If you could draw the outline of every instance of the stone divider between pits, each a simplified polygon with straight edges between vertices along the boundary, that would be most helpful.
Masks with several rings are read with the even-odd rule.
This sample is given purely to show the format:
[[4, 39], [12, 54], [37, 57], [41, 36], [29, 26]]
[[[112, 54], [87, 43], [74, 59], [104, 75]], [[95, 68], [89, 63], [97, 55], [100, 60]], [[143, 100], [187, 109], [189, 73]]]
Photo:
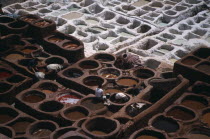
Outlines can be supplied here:
[[[83, 58], [84, 58], [84, 44], [78, 39], [70, 35], [64, 34], [56, 30], [56, 25], [54, 21], [53, 20], [43, 19], [35, 15], [31, 15], [29, 14], [19, 18], [19, 20], [28, 24], [29, 24], [29, 30], [27, 34], [32, 37], [39, 41], [39, 44], [42, 44], [44, 49], [51, 54], [60, 55], [68, 59], [69, 63], [73, 63]], [[52, 48], [53, 46], [53, 50]]]
[[[161, 112], [162, 111], [170, 104], [171, 104], [181, 95], [188, 85], [189, 81], [185, 79], [181, 76], [178, 76], [177, 79], [173, 78], [168, 80], [159, 79], [158, 78], [156, 83], [152, 85], [150, 85], [141, 93], [136, 97], [138, 97], [144, 100], [147, 100], [148, 91], [149, 93], [155, 86], [159, 86], [164, 84], [166, 90], [167, 90], [171, 87], [165, 85], [165, 82], [171, 82], [172, 87], [173, 86], [168, 93], [157, 101], [152, 103], [152, 105], [150, 106], [141, 113], [140, 112], [137, 116], [133, 117], [133, 121], [130, 121], [123, 126], [121, 132], [126, 131], [126, 133], [122, 135], [125, 137], [129, 136], [129, 133], [131, 133], [141, 127], [143, 127], [147, 125], [147, 121], [154, 115]], [[125, 105], [124, 108], [123, 108], [120, 110], [125, 111]], [[111, 117], [116, 117], [119, 115], [114, 115]], [[177, 83], [177, 85], [173, 85], [175, 84], [176, 81]], [[140, 121], [141, 123], [140, 125], [139, 123]], [[137, 125], [139, 124], [139, 126]], [[170, 80], [172, 81], [169, 81]], [[142, 122], [143, 121], [145, 122]]]
[[68, 61], [64, 58], [60, 56], [50, 56], [48, 53], [44, 52], [40, 46], [36, 44], [32, 44], [31, 45], [30, 40], [20, 39], [19, 41], [18, 39], [11, 42], [7, 42], [7, 44], [5, 44], [13, 50], [5, 52], [1, 58], [4, 61], [8, 63], [13, 67], [15, 68], [21, 73], [27, 76], [34, 78], [34, 71], [28, 68], [28, 65], [29, 61], [35, 58], [40, 58], [40, 60], [38, 63], [37, 69], [45, 73], [47, 79], [51, 79], [56, 78], [56, 75], [53, 75], [53, 72], [49, 71], [47, 71], [46, 66], [46, 65], [51, 64], [60, 64], [64, 66], [64, 68], [68, 65]]
[[0, 114], [2, 118], [1, 119], [0, 126], [1, 130], [0, 131], [1, 135], [2, 135], [8, 138], [14, 138], [20, 136], [28, 136], [26, 132], [27, 128], [29, 127], [31, 123], [33, 123], [37, 121], [37, 119], [28, 115], [29, 114], [24, 113], [21, 111], [5, 103], [1, 103], [0, 110], [1, 108], [1, 110]]
[[[56, 82], [48, 80], [44, 80], [46, 81], [40, 81], [35, 84], [29, 89], [23, 91], [19, 94], [16, 97], [17, 101], [16, 103], [16, 107], [30, 114], [39, 119], [43, 119], [44, 120], [49, 119], [56, 122], [60, 125], [67, 126], [71, 125], [76, 121], [82, 118], [84, 118], [88, 117], [92, 115], [92, 111], [88, 111], [90, 110], [85, 108], [81, 105], [74, 105], [77, 104], [81, 104], [79, 103], [84, 96], [85, 95], [76, 91], [65, 88], [63, 86]], [[68, 95], [72, 97], [73, 100], [66, 100]], [[74, 113], [75, 114], [81, 117], [75, 117]]]
[[16, 20], [10, 17], [4, 16], [0, 16], [0, 24], [1, 34], [4, 36], [10, 34], [17, 34], [22, 35], [26, 33], [28, 29], [28, 25], [26, 23], [19, 21]]
[[19, 73], [15, 70], [9, 65], [1, 61], [0, 72], [0, 100], [1, 102], [5, 102], [9, 104], [12, 104], [14, 101], [15, 96], [19, 93], [25, 89], [26, 89], [34, 83], [30, 77], [27, 77]]
[[207, 47], [200, 47], [189, 54], [185, 56], [181, 59], [175, 63], [174, 68], [174, 70], [173, 68], [175, 74], [181, 74], [186, 78], [193, 82], [194, 81], [199, 81], [197, 80], [203, 81], [209, 83], [210, 83], [209, 79], [210, 77], [210, 72], [209, 74], [210, 68], [209, 58], [210, 56], [210, 49]]

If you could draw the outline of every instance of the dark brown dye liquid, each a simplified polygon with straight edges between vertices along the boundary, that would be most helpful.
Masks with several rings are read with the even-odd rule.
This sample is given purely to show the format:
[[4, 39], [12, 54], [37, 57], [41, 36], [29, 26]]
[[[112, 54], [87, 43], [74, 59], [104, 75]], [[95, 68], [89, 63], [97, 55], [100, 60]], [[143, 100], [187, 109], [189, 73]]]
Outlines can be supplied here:
[[25, 133], [26, 129], [28, 126], [29, 124], [30, 126], [31, 122], [23, 121], [18, 121], [20, 122], [16, 122], [14, 125], [10, 126], [15, 130], [16, 134], [21, 134]]
[[39, 129], [37, 130], [36, 131], [32, 133], [32, 135], [38, 137], [43, 137], [48, 136], [53, 132], [48, 129]]
[[191, 134], [187, 137], [190, 139], [210, 139], [210, 136], [209, 136], [202, 134]]
[[97, 86], [102, 83], [97, 80], [87, 80], [89, 81], [85, 81], [85, 84], [89, 86]]
[[36, 103], [42, 101], [44, 98], [42, 96], [38, 95], [34, 95], [30, 94], [32, 95], [28, 95], [23, 98], [23, 101], [31, 103]]
[[126, 86], [132, 86], [138, 84], [138, 82], [136, 80], [128, 78], [122, 78], [124, 79], [119, 79], [117, 82], [118, 84]]
[[202, 116], [202, 121], [206, 123], [210, 126], [210, 112], [205, 114]]
[[198, 66], [197, 65], [197, 69], [199, 69], [201, 71], [205, 72], [206, 74], [210, 74], [210, 64], [202, 64]]
[[194, 116], [187, 112], [181, 109], [176, 108], [168, 112], [167, 113], [168, 116], [172, 116], [177, 119], [184, 120], [190, 120], [194, 118]]
[[82, 101], [82, 105], [86, 107], [91, 110], [96, 110], [100, 109], [104, 107], [104, 104], [102, 103], [103, 102], [97, 99], [88, 99], [86, 100], [83, 102]]
[[102, 131], [95, 130], [90, 132], [93, 134], [100, 135], [104, 135], [108, 134]]
[[87, 116], [83, 113], [78, 111], [73, 111], [75, 112], [70, 112], [64, 115], [69, 119], [73, 120], [77, 120], [85, 117]]
[[198, 101], [192, 100], [184, 100], [181, 104], [190, 108], [195, 109], [193, 110], [198, 110], [202, 109], [206, 107], [207, 106], [202, 103]]
[[93, 69], [99, 67], [97, 65], [85, 64], [80, 66], [84, 69]]
[[194, 58], [189, 58], [191, 57], [185, 59], [181, 62], [184, 64], [187, 65], [193, 65], [199, 62], [199, 60]]
[[111, 93], [109, 94], [114, 93], [118, 93], [123, 91], [116, 89], [108, 89], [104, 91], [106, 92], [104, 93]]
[[30, 49], [25, 49], [21, 51], [24, 53], [30, 53], [36, 50]]
[[153, 136], [147, 135], [142, 135], [136, 138], [137, 139], [160, 139], [158, 138]]
[[174, 122], [167, 119], [159, 119], [157, 120], [153, 123], [153, 126], [158, 129], [163, 130], [169, 133], [174, 132], [176, 132], [179, 128], [178, 124]]
[[0, 124], [6, 123], [7, 122], [13, 119], [14, 119], [14, 117], [6, 114], [0, 114]]

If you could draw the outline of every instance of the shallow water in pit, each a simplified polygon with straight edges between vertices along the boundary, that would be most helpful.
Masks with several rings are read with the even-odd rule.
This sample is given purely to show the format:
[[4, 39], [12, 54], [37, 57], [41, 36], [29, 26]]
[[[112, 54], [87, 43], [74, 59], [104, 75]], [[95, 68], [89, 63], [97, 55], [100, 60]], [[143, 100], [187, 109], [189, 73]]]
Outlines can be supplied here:
[[82, 102], [83, 107], [84, 106], [91, 110], [95, 110], [102, 109], [104, 106], [103, 102], [99, 100], [95, 99], [88, 99]]
[[42, 101], [44, 98], [42, 96], [38, 95], [34, 95], [30, 94], [32, 95], [28, 95], [24, 97], [23, 96], [23, 101], [31, 103], [36, 103]]
[[104, 135], [108, 134], [102, 131], [95, 130], [90, 132], [93, 134], [100, 135]]
[[67, 14], [62, 16], [64, 18], [68, 20], [78, 19], [79, 18], [83, 16], [83, 14], [75, 12], [71, 12]]
[[207, 106], [202, 103], [198, 101], [192, 100], [184, 100], [181, 104], [190, 108], [195, 109], [193, 110], [198, 110], [202, 109], [206, 107]]
[[78, 120], [87, 116], [83, 113], [78, 111], [72, 111], [74, 112], [70, 112], [64, 115], [66, 116], [66, 117], [72, 120]]
[[202, 121], [208, 124], [209, 127], [210, 125], [210, 112], [207, 113], [202, 116]]
[[104, 91], [106, 92], [104, 93], [111, 93], [109, 94], [114, 93], [118, 93], [123, 91], [116, 89], [108, 89]]
[[5, 59], [9, 61], [14, 62], [20, 60], [24, 58], [25, 57], [19, 54], [10, 54], [6, 56]]
[[133, 3], [132, 5], [138, 7], [140, 7], [149, 3], [149, 1], [145, 0], [138, 0], [138, 1]]
[[21, 134], [25, 133], [27, 128], [31, 123], [32, 122], [24, 121], [18, 121], [20, 122], [16, 122], [14, 125], [10, 126], [15, 130], [16, 134]]
[[7, 114], [0, 114], [0, 124], [6, 123], [7, 122], [13, 119], [14, 117]]
[[167, 116], [171, 116], [175, 118], [181, 120], [185, 120], [183, 121], [188, 120], [192, 120], [194, 117], [195, 116], [183, 110], [176, 108], [172, 110], [171, 109], [168, 113], [167, 111]]
[[136, 80], [127, 78], [122, 78], [124, 79], [119, 79], [117, 82], [118, 84], [128, 86], [132, 86], [138, 84], [138, 82]]

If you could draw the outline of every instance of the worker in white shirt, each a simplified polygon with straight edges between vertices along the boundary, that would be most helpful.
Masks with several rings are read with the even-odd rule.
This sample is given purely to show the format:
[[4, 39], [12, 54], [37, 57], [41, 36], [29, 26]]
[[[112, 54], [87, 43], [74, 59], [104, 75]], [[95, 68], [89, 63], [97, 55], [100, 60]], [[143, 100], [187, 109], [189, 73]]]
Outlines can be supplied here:
[[103, 101], [105, 103], [103, 104], [109, 106], [110, 104], [109, 98], [108, 95], [103, 95], [103, 91], [104, 92], [102, 88], [102, 86], [103, 85], [99, 84], [95, 91], [95, 94], [96, 98], [97, 98]]

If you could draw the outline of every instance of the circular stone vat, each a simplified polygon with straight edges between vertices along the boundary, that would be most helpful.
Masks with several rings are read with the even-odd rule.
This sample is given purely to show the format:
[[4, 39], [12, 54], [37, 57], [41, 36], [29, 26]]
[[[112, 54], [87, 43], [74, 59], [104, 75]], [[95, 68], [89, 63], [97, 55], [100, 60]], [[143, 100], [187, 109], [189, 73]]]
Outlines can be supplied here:
[[137, 77], [141, 79], [147, 79], [152, 77], [156, 74], [151, 70], [147, 69], [138, 69], [134, 71], [133, 70], [133, 74], [136, 78]]
[[112, 94], [110, 98], [110, 101], [114, 103], [121, 104], [123, 104], [127, 102], [131, 99], [130, 96], [125, 94], [126, 95], [128, 99], [126, 100], [121, 99], [119, 100], [115, 99], [115, 95], [117, 94]]
[[104, 83], [104, 79], [100, 77], [96, 76], [90, 76], [86, 77], [84, 80], [83, 78], [83, 83], [88, 86], [96, 86], [100, 85]]
[[95, 59], [101, 62], [110, 62], [115, 60], [115, 57], [113, 55], [104, 53], [98, 53], [100, 54], [96, 54], [94, 57], [94, 59]]
[[55, 112], [60, 110], [64, 107], [63, 104], [56, 101], [49, 101], [42, 103], [39, 107], [39, 109], [45, 112]]
[[7, 70], [3, 68], [0, 68], [0, 79], [4, 79], [9, 77], [12, 76], [12, 72]]
[[43, 82], [45, 83], [41, 83], [38, 87], [43, 93], [53, 93], [57, 91], [58, 89], [58, 85], [55, 84], [50, 82]]
[[137, 131], [133, 133], [129, 139], [166, 139], [165, 135], [159, 132], [151, 130], [143, 129], [144, 130], [140, 129], [142, 130], [137, 130]]
[[58, 127], [53, 123], [55, 122], [47, 121], [39, 121], [35, 123], [30, 126], [29, 131], [28, 131], [31, 136], [38, 138], [45, 138], [49, 137], [49, 135]]
[[20, 118], [12, 123], [11, 125], [10, 123], [10, 127], [12, 127], [16, 133], [17, 134], [25, 134], [27, 128], [30, 124], [34, 122], [34, 120], [30, 118], [24, 117], [25, 118]]
[[105, 107], [102, 101], [94, 97], [88, 97], [90, 98], [86, 98], [81, 101], [81, 105], [82, 105], [87, 108], [93, 111], [97, 110], [102, 109]]
[[61, 58], [57, 57], [51, 57], [45, 60], [46, 65], [47, 64], [63, 64], [64, 62], [65, 61]]
[[13, 83], [19, 83], [25, 80], [26, 78], [19, 75], [15, 75], [7, 79], [8, 82]]
[[120, 70], [113, 68], [104, 68], [99, 71], [99, 75], [100, 75], [105, 78], [108, 79], [114, 79], [121, 75], [121, 74]]
[[47, 96], [43, 93], [35, 90], [31, 91], [30, 91], [23, 94], [21, 98], [24, 102], [31, 103], [37, 103], [45, 99], [46, 97]]
[[156, 129], [163, 130], [168, 133], [170, 133], [178, 131], [180, 127], [179, 125], [174, 119], [165, 117], [163, 116], [159, 116], [155, 118], [152, 123], [152, 126], [156, 128]]
[[0, 17], [0, 23], [9, 23], [15, 21], [13, 18], [7, 17]]
[[75, 49], [79, 47], [81, 45], [71, 42], [68, 42], [64, 43], [62, 47], [66, 49]]
[[4, 124], [14, 119], [18, 116], [18, 112], [17, 112], [14, 110], [10, 108], [6, 107], [0, 107], [0, 124]]
[[104, 117], [95, 117], [93, 118], [92, 118], [84, 122], [83, 126], [82, 124], [82, 129], [87, 133], [94, 137], [107, 137], [111, 138], [112, 137], [119, 131], [120, 127], [120, 125], [118, 121], [116, 120]]
[[119, 78], [118, 78], [116, 82], [118, 85], [123, 86], [129, 87], [135, 85], [137, 85], [139, 81], [137, 81], [139, 80], [131, 77], [121, 77]]
[[195, 118], [195, 113], [192, 111], [186, 108], [180, 106], [176, 106], [167, 111], [166, 115], [168, 116], [172, 116], [174, 118], [179, 120], [186, 121], [191, 120]]
[[58, 43], [64, 40], [64, 38], [58, 36], [54, 36], [49, 38], [48, 37], [48, 41], [49, 41], [53, 43]]
[[11, 89], [12, 85], [2, 82], [0, 82], [0, 94], [4, 93]]
[[200, 60], [198, 58], [191, 56], [190, 56], [186, 58], [181, 61], [181, 63], [185, 64], [186, 65], [193, 65], [197, 64]]
[[72, 68], [65, 70], [63, 74], [64, 75], [70, 78], [77, 78], [81, 77], [84, 73], [79, 69], [75, 68]]
[[88, 116], [89, 115], [89, 111], [85, 108], [81, 106], [73, 106], [75, 107], [71, 107], [65, 110], [63, 113], [66, 118], [72, 121], [74, 121], [79, 120]]
[[208, 101], [203, 97], [199, 96], [187, 95], [189, 96], [185, 96], [181, 103], [181, 105], [183, 105], [190, 108], [194, 110], [200, 110], [208, 106]]
[[201, 117], [202, 122], [206, 123], [210, 128], [210, 117], [209, 119], [210, 115], [210, 108], [207, 109], [205, 109], [202, 113], [202, 119]]
[[79, 65], [81, 68], [86, 69], [94, 69], [99, 67], [99, 63], [95, 61], [91, 60], [87, 60], [80, 62]]
[[15, 133], [13, 131], [11, 128], [1, 126], [0, 129], [0, 131], [1, 139], [8, 139], [15, 138], [13, 137]]
[[77, 103], [82, 97], [81, 96], [77, 94], [72, 92], [67, 92], [69, 93], [64, 93], [60, 94], [56, 97], [56, 101], [57, 100], [62, 103], [65, 104], [77, 104]]

